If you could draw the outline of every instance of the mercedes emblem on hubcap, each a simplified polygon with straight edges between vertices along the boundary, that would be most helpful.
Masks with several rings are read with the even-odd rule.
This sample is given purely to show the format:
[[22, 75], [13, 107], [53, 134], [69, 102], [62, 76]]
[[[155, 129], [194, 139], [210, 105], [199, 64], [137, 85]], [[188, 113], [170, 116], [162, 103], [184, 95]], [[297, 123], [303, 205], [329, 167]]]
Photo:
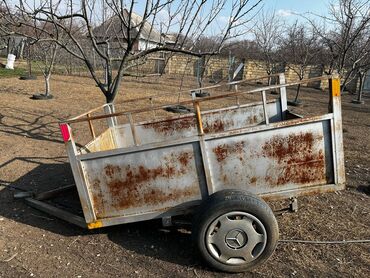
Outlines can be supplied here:
[[237, 249], [244, 247], [247, 241], [247, 236], [244, 231], [243, 231], [239, 229], [235, 229], [228, 232], [225, 239], [226, 243], [230, 248]]

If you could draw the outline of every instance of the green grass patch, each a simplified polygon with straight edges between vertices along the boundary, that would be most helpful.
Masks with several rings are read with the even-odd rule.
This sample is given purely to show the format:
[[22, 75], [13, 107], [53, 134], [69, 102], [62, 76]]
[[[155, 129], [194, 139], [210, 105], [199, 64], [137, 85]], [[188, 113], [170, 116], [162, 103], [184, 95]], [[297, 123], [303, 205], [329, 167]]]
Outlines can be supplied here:
[[20, 68], [15, 68], [14, 70], [6, 69], [2, 67], [0, 67], [0, 78], [18, 77], [20, 77], [22, 75], [26, 75], [27, 72], [26, 69]]

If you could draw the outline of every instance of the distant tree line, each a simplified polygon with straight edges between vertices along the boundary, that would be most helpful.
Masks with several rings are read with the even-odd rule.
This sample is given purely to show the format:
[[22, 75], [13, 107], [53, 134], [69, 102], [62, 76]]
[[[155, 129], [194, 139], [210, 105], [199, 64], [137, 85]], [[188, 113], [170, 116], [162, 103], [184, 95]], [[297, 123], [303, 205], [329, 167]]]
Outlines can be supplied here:
[[[303, 79], [310, 65], [321, 66], [325, 73], [330, 74], [335, 71], [342, 75], [342, 89], [356, 77], [360, 80], [358, 99], [362, 96], [362, 85], [365, 74], [370, 68], [370, 10], [367, 0], [334, 0], [330, 2], [328, 14], [324, 16], [309, 14], [297, 15], [299, 20], [289, 25], [275, 12], [261, 11], [262, 0], [231, 0], [201, 0], [196, 6], [192, 0], [180, 1], [169, 0], [143, 1], [145, 11], [139, 15], [134, 12], [138, 7], [136, 1], [98, 0], [60, 0], [56, 1], [40, 0], [36, 4], [30, 0], [14, 1], [0, 0], [0, 39], [11, 36], [23, 36], [27, 39], [26, 48], [33, 51], [25, 51], [35, 59], [44, 62], [43, 71], [46, 82], [50, 77], [52, 67], [49, 63], [61, 62], [71, 69], [73, 65], [80, 65], [88, 69], [92, 77], [106, 98], [107, 102], [113, 101], [123, 80], [123, 76], [129, 73], [132, 68], [145, 63], [152, 53], [167, 52], [166, 59], [177, 52], [198, 57], [202, 66], [198, 79], [200, 87], [207, 64], [214, 55], [231, 56], [243, 59], [261, 60], [266, 74], [271, 74], [287, 68], [296, 73], [299, 79]], [[229, 13], [228, 21], [215, 32], [216, 21], [226, 9]], [[298, 99], [300, 89], [298, 85], [296, 99]]]

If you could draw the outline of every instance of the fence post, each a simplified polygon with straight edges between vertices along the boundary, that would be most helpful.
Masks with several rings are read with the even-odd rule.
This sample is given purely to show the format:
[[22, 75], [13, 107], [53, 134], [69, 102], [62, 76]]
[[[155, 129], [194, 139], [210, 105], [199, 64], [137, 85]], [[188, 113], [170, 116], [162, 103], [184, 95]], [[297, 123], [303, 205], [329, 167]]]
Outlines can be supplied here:
[[334, 156], [335, 164], [334, 162], [335, 168], [335, 182], [336, 184], [344, 186], [345, 182], [344, 154], [343, 143], [342, 119], [341, 110], [340, 80], [339, 75], [334, 75], [329, 80], [329, 87], [330, 97], [329, 112], [333, 113], [333, 121], [332, 128], [335, 150]]
[[[286, 120], [287, 102], [287, 97], [286, 88], [285, 86], [280, 88], [280, 98], [281, 112], [281, 116], [282, 120]], [[280, 73], [279, 76], [279, 85], [286, 84], [285, 78], [285, 74], [284, 73]]]

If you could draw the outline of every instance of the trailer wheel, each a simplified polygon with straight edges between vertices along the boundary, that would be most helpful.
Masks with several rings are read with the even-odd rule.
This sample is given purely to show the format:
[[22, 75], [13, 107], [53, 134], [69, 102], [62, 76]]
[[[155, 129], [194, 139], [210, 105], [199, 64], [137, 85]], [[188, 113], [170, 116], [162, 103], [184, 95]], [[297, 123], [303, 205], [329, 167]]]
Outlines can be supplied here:
[[224, 190], [211, 195], [200, 208], [195, 220], [193, 232], [195, 244], [202, 258], [211, 266], [219, 270], [227, 272], [242, 272], [253, 268], [267, 260], [273, 253], [277, 244], [279, 233], [277, 221], [270, 207], [260, 198], [247, 192], [236, 190]]

